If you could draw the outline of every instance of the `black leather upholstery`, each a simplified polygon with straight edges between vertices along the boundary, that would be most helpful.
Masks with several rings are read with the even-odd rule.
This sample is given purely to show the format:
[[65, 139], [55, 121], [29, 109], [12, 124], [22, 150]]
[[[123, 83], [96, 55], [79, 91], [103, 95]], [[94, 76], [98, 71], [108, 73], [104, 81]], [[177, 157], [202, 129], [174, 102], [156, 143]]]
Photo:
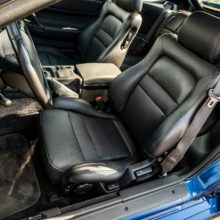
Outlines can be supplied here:
[[44, 143], [43, 154], [46, 167], [50, 178], [53, 183], [57, 183], [64, 172], [71, 168], [73, 164], [77, 164], [85, 162], [107, 161], [117, 165], [117, 169], [121, 169], [126, 170], [127, 167], [136, 160], [135, 145], [130, 137], [130, 135], [119, 119], [114, 116], [97, 112], [90, 104], [82, 100], [75, 100], [71, 98], [62, 98], [55, 100], [54, 106], [54, 110], [43, 111], [41, 115], [41, 124]]
[[142, 10], [143, 5], [143, 1], [141, 0], [115, 0], [115, 3], [119, 6], [127, 11], [134, 12], [141, 12]]
[[[220, 36], [219, 19], [216, 18], [218, 17], [212, 16], [203, 12], [196, 12], [190, 17], [191, 18], [186, 20], [186, 25], [184, 25], [180, 32], [179, 36], [178, 41], [182, 44], [187, 48], [188, 48], [195, 53], [204, 58], [208, 61], [214, 63], [220, 59]], [[197, 25], [199, 21], [203, 24], [202, 27]], [[192, 41], [191, 39], [197, 39], [196, 41]]]
[[[158, 156], [174, 147], [177, 142], [184, 132], [197, 108], [206, 95], [206, 91], [214, 85], [217, 71], [215, 67], [210, 65], [187, 50], [176, 42], [176, 37], [172, 35], [162, 35], [155, 43], [149, 54], [139, 63], [118, 76], [113, 82], [110, 89], [110, 96], [115, 105], [116, 110], [120, 113], [123, 120], [127, 125], [138, 143], [140, 148], [144, 149], [145, 155]], [[138, 121], [134, 115], [139, 116]]]
[[[91, 25], [81, 33], [79, 37], [77, 42], [79, 58], [78, 63], [83, 62], [105, 62], [114, 63], [115, 65], [120, 67], [124, 59], [128, 49], [129, 45], [126, 49], [122, 49], [121, 47], [129, 32], [132, 32], [132, 38], [129, 44], [130, 44], [136, 35], [141, 25], [142, 21], [141, 16], [137, 13], [130, 13], [141, 9], [143, 3], [142, 0], [137, 0], [117, 1], [121, 4], [119, 6], [110, 0], [107, 0], [103, 7], [100, 15], [98, 19]], [[77, 62], [72, 60], [70, 64], [68, 58], [63, 54], [56, 49], [48, 48], [44, 48], [40, 47], [39, 54], [43, 65], [52, 65], [63, 64], [68, 65]]]
[[[209, 89], [214, 87], [217, 81], [219, 69], [202, 58], [203, 54], [196, 55], [177, 41], [177, 36], [170, 34], [165, 34], [158, 38], [148, 55], [139, 63], [135, 66], [122, 73], [112, 82], [109, 93], [113, 108], [115, 109], [117, 117], [107, 114], [95, 111], [86, 101], [66, 99], [61, 99], [55, 102], [54, 110], [43, 111], [41, 115], [42, 131], [45, 145], [43, 149], [45, 161], [49, 176], [55, 184], [62, 176], [62, 172], [79, 163], [85, 163], [89, 160], [96, 160], [100, 161], [105, 160], [124, 166], [135, 163], [136, 159], [140, 160], [146, 158], [157, 158], [163, 156], [177, 144], [194, 116], [196, 111], [206, 97]], [[196, 16], [202, 17], [202, 14], [195, 13], [183, 26], [186, 31], [191, 19], [194, 20]], [[197, 25], [202, 29], [203, 24], [197, 20]], [[207, 29], [205, 28], [202, 36], [206, 36]], [[220, 20], [215, 18], [216, 22], [220, 25]], [[189, 40], [196, 41], [196, 37]]]

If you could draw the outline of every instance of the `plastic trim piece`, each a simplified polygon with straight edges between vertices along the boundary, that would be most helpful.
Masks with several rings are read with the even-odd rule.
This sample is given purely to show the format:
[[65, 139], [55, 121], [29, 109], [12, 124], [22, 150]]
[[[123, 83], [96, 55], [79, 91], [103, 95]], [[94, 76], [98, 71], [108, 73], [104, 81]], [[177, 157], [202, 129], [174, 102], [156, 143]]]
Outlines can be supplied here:
[[111, 203], [111, 201], [107, 201], [103, 203], [97, 204], [78, 210], [61, 215], [63, 216], [58, 216], [63, 220], [68, 219], [72, 219], [74, 216], [74, 219], [88, 219], [92, 220], [103, 219], [107, 220], [110, 219], [120, 219], [135, 213], [155, 208], [159, 206], [168, 204], [174, 201], [178, 201], [179, 203], [183, 202], [183, 198], [187, 198], [188, 194], [187, 190], [184, 184], [178, 184], [178, 185], [159, 190], [138, 198], [130, 200], [124, 200], [122, 195], [119, 199], [112, 199], [116, 202]]

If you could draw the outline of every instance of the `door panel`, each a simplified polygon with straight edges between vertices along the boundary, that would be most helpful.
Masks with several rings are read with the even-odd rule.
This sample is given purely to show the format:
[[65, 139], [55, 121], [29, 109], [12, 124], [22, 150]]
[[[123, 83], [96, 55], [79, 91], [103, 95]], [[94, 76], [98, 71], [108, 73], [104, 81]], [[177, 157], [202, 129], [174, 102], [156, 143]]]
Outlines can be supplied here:
[[36, 13], [35, 19], [33, 16], [26, 19], [28, 25], [34, 41], [38, 45], [45, 45], [52, 46], [64, 49], [69, 48], [69, 49], [73, 48], [77, 38], [80, 32], [92, 23], [98, 16], [103, 5], [106, 0], [65, 0]]
[[79, 12], [80, 14], [84, 13], [87, 14], [85, 13], [95, 14], [99, 13], [100, 10], [103, 4], [104, 0], [66, 0], [61, 2], [56, 4], [56, 5], [50, 7], [52, 8], [61, 10], [61, 9], [72, 12]]

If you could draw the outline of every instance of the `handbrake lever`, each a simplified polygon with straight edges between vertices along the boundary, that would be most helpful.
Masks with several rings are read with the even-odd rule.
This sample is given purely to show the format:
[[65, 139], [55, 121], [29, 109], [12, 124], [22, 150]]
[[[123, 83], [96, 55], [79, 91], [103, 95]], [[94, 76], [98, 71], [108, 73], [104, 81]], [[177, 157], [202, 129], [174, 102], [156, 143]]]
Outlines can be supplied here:
[[58, 81], [54, 78], [50, 77], [47, 77], [47, 80], [49, 84], [52, 88], [56, 95], [60, 96], [68, 97], [79, 98], [79, 95], [75, 92], [70, 89]]

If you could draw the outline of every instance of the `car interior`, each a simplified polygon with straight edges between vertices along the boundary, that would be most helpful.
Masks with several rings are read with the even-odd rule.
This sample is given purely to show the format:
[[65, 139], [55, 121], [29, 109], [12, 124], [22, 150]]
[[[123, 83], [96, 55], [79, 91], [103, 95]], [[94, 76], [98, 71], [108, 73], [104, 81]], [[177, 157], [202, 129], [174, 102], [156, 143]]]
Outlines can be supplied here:
[[[207, 160], [216, 156], [220, 141], [218, 133], [220, 127], [219, 106], [215, 108], [184, 157], [170, 173], [162, 173], [161, 164], [168, 154], [177, 146], [211, 89], [215, 87], [219, 79], [220, 63], [220, 22], [219, 13], [207, 10], [187, 0], [178, 1], [108, 0], [64, 0], [3, 27], [0, 33], [0, 144], [0, 160], [1, 166], [0, 197], [4, 204], [0, 209], [0, 218], [19, 219], [40, 219], [52, 217], [121, 196], [122, 191], [156, 181], [163, 187], [166, 180], [172, 177], [172, 183], [201, 166]], [[147, 187], [142, 191], [146, 193]]]

